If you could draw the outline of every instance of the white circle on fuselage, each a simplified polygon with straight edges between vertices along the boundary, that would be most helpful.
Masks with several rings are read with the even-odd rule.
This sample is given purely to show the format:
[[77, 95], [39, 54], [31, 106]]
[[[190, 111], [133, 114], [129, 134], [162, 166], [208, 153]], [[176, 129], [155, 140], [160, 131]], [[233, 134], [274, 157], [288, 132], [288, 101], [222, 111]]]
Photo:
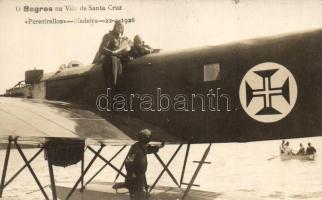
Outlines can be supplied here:
[[246, 73], [241, 82], [239, 90], [239, 95], [241, 104], [244, 110], [249, 116], [258, 121], [266, 123], [272, 123], [281, 120], [289, 114], [295, 105], [297, 97], [297, 85], [294, 77], [290, 71], [285, 67], [277, 63], [269, 62], [261, 63], [253, 67]]

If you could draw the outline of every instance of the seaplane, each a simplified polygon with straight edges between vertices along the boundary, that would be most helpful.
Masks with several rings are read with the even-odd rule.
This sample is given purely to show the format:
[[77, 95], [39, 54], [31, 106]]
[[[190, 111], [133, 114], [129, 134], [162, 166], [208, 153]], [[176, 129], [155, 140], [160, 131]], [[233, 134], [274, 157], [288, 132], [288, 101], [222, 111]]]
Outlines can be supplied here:
[[[108, 83], [101, 64], [79, 65], [75, 64], [52, 73], [44, 74], [43, 70], [36, 69], [25, 72], [24, 84], [9, 90], [0, 98], [0, 143], [5, 144], [6, 149], [0, 186], [0, 198], [8, 185], [25, 169], [29, 170], [45, 199], [50, 199], [50, 195], [46, 193], [31, 165], [32, 161], [44, 150], [47, 161], [53, 199], [107, 199], [129, 199], [128, 195], [115, 193], [111, 188], [111, 184], [105, 183], [105, 189], [94, 189], [88, 185], [106, 166], [115, 170], [116, 177], [126, 176], [124, 170], [124, 163], [120, 166], [115, 166], [112, 161], [128, 146], [135, 142], [137, 132], [145, 127], [153, 131], [152, 142], [166, 141], [166, 144], [177, 144], [177, 149], [166, 161], [157, 154], [153, 154], [163, 168], [157, 179], [145, 188], [150, 199], [216, 199], [215, 193], [196, 190], [191, 188], [196, 186], [195, 181], [203, 165], [210, 164], [208, 154], [214, 143], [231, 142], [243, 142], [304, 137], [321, 136], [322, 122], [322, 29], [252, 39], [213, 46], [173, 51], [163, 51], [146, 55], [123, 63], [122, 73], [118, 77], [116, 85]], [[57, 189], [53, 167], [65, 167], [81, 162], [81, 173], [72, 188], [60, 188], [61, 194]], [[190, 146], [199, 143], [209, 144], [197, 162], [196, 169], [191, 177], [185, 177], [186, 170], [189, 165], [188, 158], [191, 153]], [[25, 164], [13, 177], [6, 179], [12, 145], [15, 145]], [[169, 168], [181, 149], [185, 152], [180, 174], [174, 174]], [[98, 158], [106, 164], [85, 182], [86, 174]], [[101, 155], [102, 149], [113, 145], [120, 145], [120, 150], [110, 159]], [[160, 179], [167, 173], [177, 187], [170, 190], [158, 185]], [[27, 145], [40, 149], [29, 160], [22, 149]], [[84, 166], [84, 150], [94, 153], [92, 159]], [[98, 146], [97, 150], [92, 146]]]

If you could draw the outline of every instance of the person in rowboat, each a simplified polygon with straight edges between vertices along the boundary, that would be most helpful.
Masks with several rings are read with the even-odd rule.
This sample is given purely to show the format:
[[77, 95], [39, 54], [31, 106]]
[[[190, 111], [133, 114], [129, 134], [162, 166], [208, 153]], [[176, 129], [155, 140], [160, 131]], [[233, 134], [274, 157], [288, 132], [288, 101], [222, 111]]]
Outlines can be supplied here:
[[300, 148], [296, 155], [305, 155], [305, 149], [302, 144], [301, 142], [300, 144]]
[[285, 143], [285, 140], [282, 140], [282, 144], [280, 146], [280, 153], [283, 154], [285, 153], [285, 145], [284, 147]]
[[311, 147], [311, 143], [308, 143], [308, 148], [307, 146], [306, 153], [307, 155], [311, 155], [316, 153], [316, 149], [312, 146]]
[[289, 142], [287, 141], [284, 146], [285, 151], [284, 154], [289, 155], [294, 155], [293, 151], [292, 150], [289, 145]]

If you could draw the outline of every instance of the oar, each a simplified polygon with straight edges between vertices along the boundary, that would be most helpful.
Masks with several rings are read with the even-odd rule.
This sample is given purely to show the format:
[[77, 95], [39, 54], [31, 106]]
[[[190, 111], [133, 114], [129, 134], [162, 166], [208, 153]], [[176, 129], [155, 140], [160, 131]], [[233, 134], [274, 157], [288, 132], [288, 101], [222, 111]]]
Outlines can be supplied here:
[[267, 161], [272, 160], [280, 156], [281, 155], [276, 155], [278, 156], [273, 156], [273, 157], [266, 159], [269, 160]]

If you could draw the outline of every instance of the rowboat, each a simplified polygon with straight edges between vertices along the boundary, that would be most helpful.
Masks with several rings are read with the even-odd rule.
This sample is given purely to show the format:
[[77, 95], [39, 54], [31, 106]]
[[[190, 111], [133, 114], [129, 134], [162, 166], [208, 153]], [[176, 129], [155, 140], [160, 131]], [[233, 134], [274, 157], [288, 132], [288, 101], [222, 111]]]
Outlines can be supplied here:
[[293, 155], [281, 154], [280, 157], [282, 161], [287, 160], [295, 159], [302, 160], [314, 160], [316, 156], [315, 154], [305, 155]]

